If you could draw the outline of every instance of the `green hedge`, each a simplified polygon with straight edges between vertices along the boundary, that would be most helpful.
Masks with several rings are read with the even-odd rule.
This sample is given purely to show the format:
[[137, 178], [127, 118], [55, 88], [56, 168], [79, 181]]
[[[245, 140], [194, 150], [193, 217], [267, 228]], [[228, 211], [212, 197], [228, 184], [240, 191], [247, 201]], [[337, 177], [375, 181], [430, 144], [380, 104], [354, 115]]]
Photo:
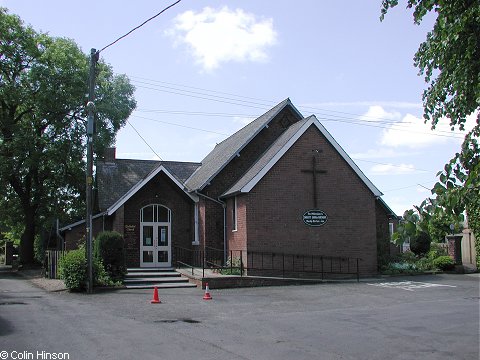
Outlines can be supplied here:
[[454, 260], [451, 257], [447, 256], [441, 256], [433, 260], [433, 263], [435, 267], [441, 270], [453, 270], [455, 266]]
[[412, 240], [411, 238], [410, 247], [411, 251], [418, 256], [422, 256], [428, 253], [430, 249], [431, 240], [429, 234], [425, 232], [419, 232]]
[[59, 272], [61, 279], [63, 279], [66, 287], [72, 291], [80, 291], [85, 290], [86, 286], [87, 276], [87, 262], [85, 254], [85, 249], [83, 246], [78, 249], [69, 251], [60, 259], [59, 266]]
[[[65, 286], [71, 291], [82, 291], [86, 290], [87, 281], [88, 281], [86, 252], [83, 244], [78, 249], [69, 251], [60, 259], [59, 266], [59, 270], [60, 278], [64, 280]], [[119, 285], [112, 281], [105, 269], [101, 261], [97, 259], [93, 259], [92, 268], [93, 266], [93, 278], [94, 286], [106, 286]]]
[[126, 273], [125, 250], [123, 237], [120, 233], [112, 231], [106, 231], [98, 234], [94, 243], [94, 258], [102, 262], [110, 278], [116, 281], [122, 280]]

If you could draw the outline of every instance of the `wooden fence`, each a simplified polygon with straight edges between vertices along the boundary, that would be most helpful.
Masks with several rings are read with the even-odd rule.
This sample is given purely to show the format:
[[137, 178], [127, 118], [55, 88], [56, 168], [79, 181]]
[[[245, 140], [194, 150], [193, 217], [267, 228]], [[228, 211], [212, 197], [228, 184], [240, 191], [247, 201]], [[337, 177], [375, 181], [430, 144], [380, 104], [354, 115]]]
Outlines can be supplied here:
[[60, 250], [47, 250], [46, 253], [46, 269], [45, 276], [50, 279], [59, 279], [59, 272], [58, 270], [59, 266], [59, 262], [64, 253], [64, 251]]

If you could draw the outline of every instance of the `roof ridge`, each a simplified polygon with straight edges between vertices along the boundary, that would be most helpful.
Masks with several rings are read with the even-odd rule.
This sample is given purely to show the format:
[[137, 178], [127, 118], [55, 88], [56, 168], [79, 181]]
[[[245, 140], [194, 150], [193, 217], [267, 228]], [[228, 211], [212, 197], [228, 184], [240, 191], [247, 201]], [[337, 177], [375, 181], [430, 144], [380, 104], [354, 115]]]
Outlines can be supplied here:
[[[248, 127], [253, 126], [252, 124], [258, 121], [261, 118], [268, 114], [267, 113], [271, 112], [278, 107], [283, 107], [288, 104], [292, 104], [289, 98], [287, 98], [282, 101], [262, 114], [246, 125], [244, 126], [216, 145], [217, 146], [221, 144], [237, 134], [238, 133]], [[283, 105], [281, 104], [286, 103]]]
[[237, 154], [255, 138], [258, 134], [264, 128], [282, 111], [289, 106], [295, 115], [299, 120], [304, 118], [302, 114], [295, 107], [288, 97], [253, 121], [236, 132], [220, 143], [216, 145], [214, 149], [202, 160], [202, 164], [190, 177], [186, 182], [187, 186], [193, 190], [200, 190], [226, 166], [233, 158]]

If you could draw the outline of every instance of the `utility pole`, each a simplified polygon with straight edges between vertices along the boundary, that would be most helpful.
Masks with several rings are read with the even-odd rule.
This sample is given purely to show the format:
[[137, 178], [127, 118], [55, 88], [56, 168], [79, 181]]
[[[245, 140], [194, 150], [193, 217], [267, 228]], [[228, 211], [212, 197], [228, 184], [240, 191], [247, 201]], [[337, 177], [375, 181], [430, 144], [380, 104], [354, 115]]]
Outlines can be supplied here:
[[95, 131], [95, 120], [94, 116], [95, 104], [95, 76], [96, 64], [100, 54], [92, 47], [90, 57], [89, 86], [89, 90], [87, 108], [87, 154], [86, 183], [86, 236], [87, 244], [86, 248], [87, 268], [87, 292], [92, 294], [93, 290], [93, 231], [92, 227], [93, 205], [93, 194], [92, 190], [93, 184], [93, 138]]

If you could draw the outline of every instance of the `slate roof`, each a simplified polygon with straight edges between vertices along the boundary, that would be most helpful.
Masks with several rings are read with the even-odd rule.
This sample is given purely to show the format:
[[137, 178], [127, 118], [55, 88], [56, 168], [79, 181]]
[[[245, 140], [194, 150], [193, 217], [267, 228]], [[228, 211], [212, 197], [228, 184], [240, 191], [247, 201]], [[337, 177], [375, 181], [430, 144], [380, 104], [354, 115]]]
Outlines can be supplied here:
[[250, 169], [228, 190], [221, 197], [231, 196], [243, 192], [249, 192], [251, 189], [271, 168], [298, 139], [310, 126], [316, 126], [319, 130], [336, 150], [350, 166], [353, 170], [371, 191], [375, 197], [379, 197], [383, 195], [376, 187], [364, 174], [361, 170], [336, 141], [326, 129], [318, 120], [314, 115], [312, 115], [292, 125], [273, 143]]
[[114, 162], [108, 162], [98, 161], [96, 169], [97, 175], [98, 201], [100, 211], [104, 211], [115, 203], [133, 187], [140, 182], [153, 171], [162, 165], [181, 183], [183, 184], [201, 164], [192, 162], [161, 161], [147, 160], [115, 159]]
[[266, 151], [258, 160], [230, 189], [225, 192], [222, 196], [229, 196], [241, 192], [242, 188], [246, 185], [265, 168], [268, 164], [275, 156], [288, 142], [297, 132], [310, 118], [309, 117], [295, 123], [288, 128]]
[[289, 97], [265, 113], [220, 143], [202, 160], [201, 165], [186, 182], [186, 186], [192, 191], [197, 190], [202, 190], [240, 151], [282, 110], [289, 105], [301, 120], [303, 117], [291, 102]]

